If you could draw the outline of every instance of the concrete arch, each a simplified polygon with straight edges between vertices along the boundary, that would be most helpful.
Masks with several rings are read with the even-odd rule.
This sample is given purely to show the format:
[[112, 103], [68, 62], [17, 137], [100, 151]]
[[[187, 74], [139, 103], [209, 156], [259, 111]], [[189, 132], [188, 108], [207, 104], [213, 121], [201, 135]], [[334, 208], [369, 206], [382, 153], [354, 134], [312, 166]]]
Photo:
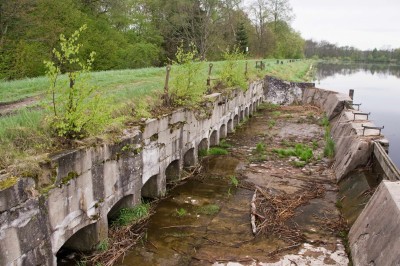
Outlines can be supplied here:
[[249, 117], [249, 109], [247, 106], [245, 109], [245, 117]]
[[225, 124], [222, 124], [219, 131], [219, 138], [226, 138], [227, 136], [227, 128]]
[[190, 148], [184, 155], [183, 160], [184, 167], [190, 167], [195, 165], [196, 163], [195, 149], [194, 148]]
[[209, 142], [207, 138], [203, 138], [198, 145], [198, 149], [199, 151], [202, 150], [207, 150], [209, 146]]
[[244, 119], [244, 110], [241, 110], [240, 113], [239, 117], [239, 121], [243, 121]]
[[168, 166], [165, 171], [166, 181], [167, 183], [179, 180], [180, 176], [180, 161], [178, 160], [173, 160]]
[[99, 242], [99, 236], [97, 228], [97, 223], [93, 223], [83, 227], [76, 232], [71, 236], [65, 242], [58, 250], [56, 254], [57, 258], [64, 256], [62, 255], [71, 251], [77, 251], [88, 252], [94, 250]]
[[141, 197], [144, 198], [156, 199], [159, 195], [160, 187], [159, 189], [159, 184], [158, 179], [159, 181], [159, 175], [154, 175], [150, 177], [142, 187], [141, 190]]
[[249, 111], [250, 116], [252, 113], [253, 115], [253, 110], [254, 112], [253, 108], [253, 104], [250, 104]]
[[233, 126], [234, 128], [238, 126], [239, 122], [239, 116], [236, 114], [234, 117], [233, 122]]
[[210, 146], [217, 146], [219, 142], [218, 133], [218, 131], [217, 130], [213, 130], [210, 136]]
[[228, 123], [227, 124], [227, 133], [233, 133], [234, 131], [233, 119], [229, 119]]
[[134, 206], [135, 202], [134, 201], [134, 195], [132, 194], [128, 195], [127, 195], [122, 198], [111, 207], [107, 214], [107, 219], [110, 221], [115, 219], [116, 218], [117, 218], [119, 211], [124, 208], [128, 208]]

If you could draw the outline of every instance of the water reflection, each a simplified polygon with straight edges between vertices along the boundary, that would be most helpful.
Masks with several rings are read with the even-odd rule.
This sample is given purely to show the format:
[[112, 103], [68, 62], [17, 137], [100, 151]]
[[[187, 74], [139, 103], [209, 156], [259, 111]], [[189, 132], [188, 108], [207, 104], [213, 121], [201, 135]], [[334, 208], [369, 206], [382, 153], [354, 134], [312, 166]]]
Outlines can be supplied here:
[[390, 140], [390, 156], [398, 167], [400, 166], [400, 123], [398, 123], [400, 115], [399, 98], [400, 100], [400, 66], [396, 65], [372, 64], [351, 64], [319, 63], [316, 75], [316, 87], [333, 90], [347, 94], [351, 88], [355, 90], [354, 103], [362, 103], [361, 110], [365, 112], [372, 112], [371, 118], [376, 126], [386, 126], [382, 133]]
[[339, 75], [351, 75], [360, 72], [368, 73], [369, 74], [374, 75], [376, 74], [382, 77], [390, 76], [394, 76], [400, 78], [400, 65], [380, 64], [353, 64], [325, 63], [318, 64], [318, 69], [316, 75], [316, 80], [322, 80], [328, 77]]

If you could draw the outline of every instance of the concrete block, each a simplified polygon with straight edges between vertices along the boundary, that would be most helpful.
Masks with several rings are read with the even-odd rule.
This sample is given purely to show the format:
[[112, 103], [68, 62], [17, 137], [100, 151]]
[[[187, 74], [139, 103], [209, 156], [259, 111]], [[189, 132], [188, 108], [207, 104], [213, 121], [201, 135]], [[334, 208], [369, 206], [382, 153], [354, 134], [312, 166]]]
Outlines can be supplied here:
[[31, 192], [35, 187], [35, 183], [33, 179], [31, 178], [21, 178], [12, 186], [1, 191], [0, 192], [0, 213], [7, 210], [12, 208], [22, 203], [27, 200], [29, 196], [31, 196]]
[[368, 265], [385, 266], [400, 265], [400, 254], [399, 250], [400, 246], [400, 182], [383, 181], [380, 185], [352, 227], [349, 233], [349, 241], [354, 265]]

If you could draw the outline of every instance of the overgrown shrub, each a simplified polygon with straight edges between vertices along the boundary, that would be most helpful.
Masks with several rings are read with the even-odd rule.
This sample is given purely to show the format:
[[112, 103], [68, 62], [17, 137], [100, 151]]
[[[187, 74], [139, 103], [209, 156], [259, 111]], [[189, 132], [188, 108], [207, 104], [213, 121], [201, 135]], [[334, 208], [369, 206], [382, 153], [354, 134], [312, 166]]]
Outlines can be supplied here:
[[[95, 53], [91, 52], [89, 58], [85, 60], [81, 60], [79, 52], [82, 45], [78, 43], [81, 33], [88, 27], [84, 24], [81, 28], [73, 33], [70, 38], [66, 38], [62, 33], [60, 36], [60, 45], [59, 50], [53, 49], [54, 61], [45, 61], [46, 73], [50, 81], [50, 87], [48, 91], [50, 105], [45, 103], [49, 112], [47, 119], [50, 123], [50, 125], [56, 135], [72, 139], [76, 139], [83, 138], [91, 132], [99, 132], [107, 123], [110, 118], [110, 114], [104, 100], [93, 86], [89, 85], [89, 81], [90, 77], [89, 72], [91, 71], [94, 60]], [[67, 81], [60, 76], [66, 72]]]
[[244, 71], [240, 66], [239, 61], [244, 59], [244, 54], [240, 52], [238, 48], [236, 46], [231, 50], [228, 49], [224, 52], [223, 57], [225, 61], [223, 65], [222, 71], [220, 73], [219, 79], [225, 86], [230, 87], [238, 87], [243, 90], [247, 90], [247, 83]]
[[200, 101], [202, 96], [205, 92], [206, 88], [204, 80], [201, 79], [200, 71], [201, 71], [202, 64], [198, 58], [198, 54], [196, 46], [192, 43], [189, 47], [189, 50], [185, 52], [182, 43], [178, 48], [176, 54], [176, 61], [173, 62], [173, 66], [179, 66], [172, 69], [171, 74], [171, 79], [170, 97], [172, 104], [177, 106], [190, 105], [194, 105]]

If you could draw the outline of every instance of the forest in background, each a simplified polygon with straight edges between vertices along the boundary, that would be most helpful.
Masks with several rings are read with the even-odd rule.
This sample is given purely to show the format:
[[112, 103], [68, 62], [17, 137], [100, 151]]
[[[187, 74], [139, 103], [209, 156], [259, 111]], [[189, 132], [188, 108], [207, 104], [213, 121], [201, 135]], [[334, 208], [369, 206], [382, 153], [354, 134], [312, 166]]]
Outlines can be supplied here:
[[304, 53], [307, 58], [322, 59], [337, 59], [345, 61], [351, 61], [373, 63], [400, 63], [400, 48], [394, 49], [379, 49], [365, 50], [365, 51], [349, 46], [340, 46], [336, 44], [331, 43], [327, 41], [320, 41], [308, 40], [305, 42]]
[[87, 58], [91, 51], [96, 51], [96, 59], [93, 66], [94, 71], [117, 69], [139, 68], [151, 66], [162, 66], [174, 59], [177, 48], [181, 43], [188, 48], [192, 42], [197, 48], [199, 56], [204, 60], [220, 60], [226, 49], [236, 46], [250, 57], [257, 58], [302, 58], [304, 53], [304, 40], [290, 25], [293, 15], [289, 0], [254, 0], [244, 8], [240, 0], [66, 0], [61, 1], [47, 0], [2, 0], [0, 4], [0, 79], [6, 80], [45, 75], [45, 69], [43, 61], [51, 59], [53, 48], [58, 46], [60, 34], [70, 35], [85, 23], [89, 28], [82, 34], [82, 58]]

